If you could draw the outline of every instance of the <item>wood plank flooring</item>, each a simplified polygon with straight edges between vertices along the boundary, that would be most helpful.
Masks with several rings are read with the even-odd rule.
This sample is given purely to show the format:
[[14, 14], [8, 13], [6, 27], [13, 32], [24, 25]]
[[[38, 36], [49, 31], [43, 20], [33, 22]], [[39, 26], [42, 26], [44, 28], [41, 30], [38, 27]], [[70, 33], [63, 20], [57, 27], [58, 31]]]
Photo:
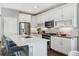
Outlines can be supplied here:
[[[49, 50], [48, 51], [48, 56], [67, 56], [63, 54], [62, 54], [51, 49]], [[0, 46], [1, 48], [1, 44], [0, 42]]]
[[67, 55], [60, 53], [54, 50], [50, 49], [49, 51], [48, 49], [48, 56], [67, 56]]

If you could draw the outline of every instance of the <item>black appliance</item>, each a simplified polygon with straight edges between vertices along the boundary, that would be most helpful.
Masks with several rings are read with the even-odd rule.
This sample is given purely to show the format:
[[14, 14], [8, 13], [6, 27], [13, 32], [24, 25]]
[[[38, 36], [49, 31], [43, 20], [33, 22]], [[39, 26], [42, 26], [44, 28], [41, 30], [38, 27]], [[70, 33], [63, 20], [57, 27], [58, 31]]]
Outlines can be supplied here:
[[50, 20], [52, 21], [47, 21], [45, 22], [45, 26], [46, 28], [50, 28], [54, 27], [54, 20]]
[[50, 41], [47, 42], [47, 48], [49, 51], [51, 44], [49, 43], [51, 43], [51, 36], [48, 34], [42, 34], [42, 38], [49, 40], [50, 40]]

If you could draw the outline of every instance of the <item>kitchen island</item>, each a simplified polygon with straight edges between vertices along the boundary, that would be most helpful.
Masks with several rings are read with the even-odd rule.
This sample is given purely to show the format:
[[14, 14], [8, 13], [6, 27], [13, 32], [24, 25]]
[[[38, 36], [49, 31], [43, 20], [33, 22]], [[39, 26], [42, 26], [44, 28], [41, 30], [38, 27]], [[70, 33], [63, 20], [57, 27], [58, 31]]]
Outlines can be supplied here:
[[29, 48], [28, 53], [29, 51], [29, 56], [47, 56], [47, 41], [50, 41], [42, 38], [32, 36], [30, 37], [28, 37], [25, 35], [26, 36], [19, 35], [8, 35], [9, 38], [17, 44], [17, 46], [21, 47], [24, 46], [26, 47], [27, 45]]

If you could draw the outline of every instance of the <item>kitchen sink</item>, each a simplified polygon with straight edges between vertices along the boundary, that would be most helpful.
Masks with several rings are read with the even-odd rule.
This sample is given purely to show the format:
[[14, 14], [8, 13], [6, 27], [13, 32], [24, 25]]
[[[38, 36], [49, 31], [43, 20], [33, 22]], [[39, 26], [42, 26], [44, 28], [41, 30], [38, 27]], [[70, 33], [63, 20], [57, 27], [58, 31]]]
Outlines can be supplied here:
[[30, 36], [26, 36], [23, 38], [33, 38]]

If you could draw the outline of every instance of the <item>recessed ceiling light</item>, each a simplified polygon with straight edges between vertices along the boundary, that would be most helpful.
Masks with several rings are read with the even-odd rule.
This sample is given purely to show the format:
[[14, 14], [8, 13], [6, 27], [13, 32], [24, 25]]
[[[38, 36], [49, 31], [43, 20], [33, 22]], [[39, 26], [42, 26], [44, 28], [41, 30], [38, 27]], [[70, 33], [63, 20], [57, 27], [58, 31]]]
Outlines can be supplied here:
[[34, 6], [34, 8], [37, 8], [37, 6]]
[[33, 10], [28, 10], [30, 12]]

